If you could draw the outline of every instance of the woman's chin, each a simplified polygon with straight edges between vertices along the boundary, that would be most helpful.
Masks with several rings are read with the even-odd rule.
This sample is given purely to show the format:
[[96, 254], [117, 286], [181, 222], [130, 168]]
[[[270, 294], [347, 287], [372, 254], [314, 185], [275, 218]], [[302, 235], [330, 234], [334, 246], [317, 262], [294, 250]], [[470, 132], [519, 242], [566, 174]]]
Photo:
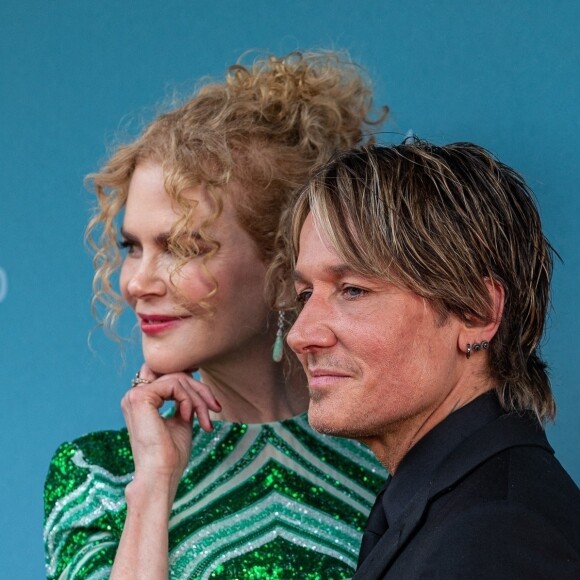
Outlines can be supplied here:
[[145, 356], [145, 362], [149, 369], [155, 374], [159, 376], [169, 374], [182, 372], [187, 374], [191, 374], [199, 369], [197, 366], [182, 364], [177, 361], [157, 360], [156, 357], [149, 357]]

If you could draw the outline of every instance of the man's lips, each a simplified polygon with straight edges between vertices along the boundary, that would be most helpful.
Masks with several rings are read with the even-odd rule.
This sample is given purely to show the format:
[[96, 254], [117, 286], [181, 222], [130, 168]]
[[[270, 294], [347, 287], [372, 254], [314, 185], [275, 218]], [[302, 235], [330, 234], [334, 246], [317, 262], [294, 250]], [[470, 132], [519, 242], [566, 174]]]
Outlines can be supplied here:
[[159, 314], [153, 314], [137, 313], [141, 321], [140, 326], [142, 331], [146, 334], [157, 334], [169, 329], [180, 323], [183, 319], [189, 316], [179, 316]]
[[350, 377], [350, 375], [343, 371], [335, 369], [313, 368], [308, 368], [307, 374], [309, 381], [309, 387], [319, 387], [327, 385], [331, 385], [335, 383]]

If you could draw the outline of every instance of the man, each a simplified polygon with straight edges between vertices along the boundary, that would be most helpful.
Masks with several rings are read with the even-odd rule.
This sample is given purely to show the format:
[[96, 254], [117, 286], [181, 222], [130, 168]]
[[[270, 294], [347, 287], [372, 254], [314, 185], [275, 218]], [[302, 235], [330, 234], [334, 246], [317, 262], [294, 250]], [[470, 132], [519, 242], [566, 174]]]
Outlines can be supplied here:
[[318, 431], [354, 438], [367, 444], [392, 474], [370, 514], [362, 543], [356, 579], [471, 578], [501, 579], [580, 578], [580, 491], [555, 458], [541, 425], [554, 416], [555, 406], [544, 364], [538, 352], [548, 306], [552, 265], [551, 248], [543, 234], [534, 201], [522, 177], [474, 144], [460, 143], [439, 147], [417, 141], [394, 147], [373, 147], [343, 154], [322, 168], [305, 188], [298, 200], [293, 220], [294, 280], [301, 311], [287, 338], [307, 373], [310, 392], [309, 421]]

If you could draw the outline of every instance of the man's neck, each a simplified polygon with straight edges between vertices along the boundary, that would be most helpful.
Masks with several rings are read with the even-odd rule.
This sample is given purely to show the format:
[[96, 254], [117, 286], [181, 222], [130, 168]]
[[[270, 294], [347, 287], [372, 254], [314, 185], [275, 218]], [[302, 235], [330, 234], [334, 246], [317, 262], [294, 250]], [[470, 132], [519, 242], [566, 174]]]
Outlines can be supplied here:
[[360, 440], [367, 445], [390, 473], [394, 475], [400, 463], [410, 450], [428, 433], [437, 425], [447, 418], [450, 414], [466, 405], [484, 393], [494, 389], [490, 381], [480, 385], [476, 388], [468, 389], [463, 388], [452, 391], [439, 405], [409, 419], [390, 426], [381, 436]]

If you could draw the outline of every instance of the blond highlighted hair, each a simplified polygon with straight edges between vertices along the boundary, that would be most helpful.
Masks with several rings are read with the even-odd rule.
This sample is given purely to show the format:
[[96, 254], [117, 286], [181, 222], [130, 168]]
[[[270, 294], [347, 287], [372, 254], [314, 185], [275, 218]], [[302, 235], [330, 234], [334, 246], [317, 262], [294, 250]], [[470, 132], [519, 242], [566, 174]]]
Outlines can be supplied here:
[[[312, 168], [328, 160], [337, 151], [373, 140], [369, 130], [383, 121], [388, 110], [384, 106], [373, 119], [371, 87], [362, 70], [345, 55], [333, 52], [292, 53], [282, 57], [268, 56], [257, 58], [251, 65], [236, 64], [228, 69], [224, 82], [206, 84], [183, 105], [156, 118], [134, 142], [119, 147], [100, 171], [86, 178], [97, 194], [98, 207], [87, 228], [87, 240], [95, 253], [94, 262], [95, 268], [93, 308], [105, 306], [105, 315], [96, 317], [114, 335], [114, 325], [122, 309], [122, 301], [110, 280], [122, 261], [117, 245], [118, 228], [116, 221], [126, 202], [130, 180], [138, 164], [149, 160], [163, 166], [166, 191], [182, 214], [170, 232], [169, 247], [176, 257], [176, 270], [198, 253], [198, 248], [191, 235], [196, 203], [182, 194], [186, 189], [201, 184], [207, 189], [214, 206], [212, 215], [195, 228], [203, 241], [213, 249], [204, 258], [207, 268], [212, 255], [219, 250], [219, 243], [207, 234], [207, 227], [221, 214], [223, 195], [232, 195], [240, 225], [250, 234], [265, 261], [269, 262], [274, 255], [281, 216], [287, 212], [294, 192], [307, 181]], [[277, 290], [270, 287], [268, 296], [276, 296]]]
[[387, 279], [425, 298], [440, 315], [442, 321], [450, 314], [465, 320], [490, 321], [493, 315], [486, 279], [501, 285], [505, 291], [505, 302], [499, 329], [490, 344], [488, 374], [495, 383], [499, 399], [506, 411], [533, 411], [540, 421], [554, 418], [555, 404], [545, 364], [538, 353], [550, 300], [553, 250], [544, 235], [532, 193], [521, 176], [482, 148], [470, 143], [456, 143], [441, 147], [416, 140], [399, 146], [362, 148], [340, 155], [322, 168], [302, 191], [295, 207], [291, 238], [294, 261], [299, 249], [300, 230], [309, 213], [340, 256], [353, 270], [365, 276]]

